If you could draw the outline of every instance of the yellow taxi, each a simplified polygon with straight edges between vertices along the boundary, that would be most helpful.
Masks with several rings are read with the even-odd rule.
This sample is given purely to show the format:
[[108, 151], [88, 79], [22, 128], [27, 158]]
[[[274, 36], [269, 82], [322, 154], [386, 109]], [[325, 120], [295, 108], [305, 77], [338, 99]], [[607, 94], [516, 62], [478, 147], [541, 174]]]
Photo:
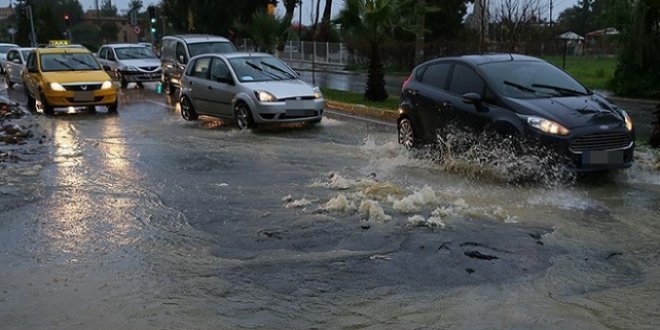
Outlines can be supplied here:
[[54, 108], [85, 107], [91, 112], [95, 112], [97, 106], [106, 106], [108, 113], [116, 113], [118, 105], [116, 88], [112, 82], [111, 78], [89, 50], [82, 48], [60, 47], [56, 48], [37, 48], [29, 54], [22, 74], [22, 78], [27, 99], [28, 108], [32, 111], [36, 111], [38, 102], [45, 114], [50, 115], [54, 114]]

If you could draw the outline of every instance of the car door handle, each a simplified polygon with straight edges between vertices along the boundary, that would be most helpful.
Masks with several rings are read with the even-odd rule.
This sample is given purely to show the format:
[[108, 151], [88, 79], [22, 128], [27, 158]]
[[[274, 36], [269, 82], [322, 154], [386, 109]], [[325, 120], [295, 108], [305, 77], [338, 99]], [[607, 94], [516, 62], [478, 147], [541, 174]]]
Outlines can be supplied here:
[[207, 86], [208, 91], [209, 90], [213, 90], [212, 86]]
[[453, 109], [453, 105], [452, 103], [448, 101], [445, 101], [441, 103], [441, 107], [444, 109], [450, 110]]

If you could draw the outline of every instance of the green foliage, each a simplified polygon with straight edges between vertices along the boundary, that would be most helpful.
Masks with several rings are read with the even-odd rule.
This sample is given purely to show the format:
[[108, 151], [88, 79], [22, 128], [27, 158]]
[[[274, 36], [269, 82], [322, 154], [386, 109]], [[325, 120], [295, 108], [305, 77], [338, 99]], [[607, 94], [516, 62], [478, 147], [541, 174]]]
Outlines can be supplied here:
[[390, 96], [386, 99], [381, 101], [377, 101], [365, 100], [363, 94], [340, 90], [324, 88], [321, 88], [323, 95], [326, 100], [331, 100], [339, 102], [365, 105], [365, 106], [378, 108], [395, 111], [398, 109], [399, 103], [399, 96]]
[[657, 28], [660, 24], [660, 3], [656, 0], [638, 0], [634, 6], [630, 28], [624, 32], [625, 36], [623, 46], [620, 53], [619, 60], [612, 86], [616, 93], [621, 95], [660, 98], [660, 65], [657, 59], [660, 52], [660, 32]]
[[[617, 64], [616, 58], [611, 56], [607, 57], [603, 56], [567, 56], [564, 70], [570, 74], [588, 88], [599, 90], [609, 90], [611, 81], [613, 79]], [[543, 59], [562, 69], [563, 61], [563, 56], [544, 56]]]
[[251, 39], [256, 45], [258, 50], [263, 52], [274, 53], [276, 46], [286, 37], [289, 27], [283, 20], [275, 16], [269, 14], [264, 11], [259, 11], [254, 14], [250, 23], [244, 24], [238, 21], [235, 23], [234, 27], [238, 33]]

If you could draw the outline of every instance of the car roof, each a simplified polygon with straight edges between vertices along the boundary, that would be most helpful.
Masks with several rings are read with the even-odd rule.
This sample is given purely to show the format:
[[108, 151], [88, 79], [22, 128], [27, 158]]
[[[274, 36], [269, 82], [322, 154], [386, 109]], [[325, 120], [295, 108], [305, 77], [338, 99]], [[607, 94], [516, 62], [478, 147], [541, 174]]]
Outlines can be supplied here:
[[54, 47], [50, 48], [35, 48], [35, 51], [41, 54], [51, 54], [72, 53], [91, 53], [88, 49], [84, 48], [76, 47]]
[[438, 58], [435, 60], [454, 60], [463, 62], [478, 66], [479, 65], [490, 63], [504, 62], [519, 61], [529, 61], [544, 62], [543, 60], [535, 57], [524, 55], [512, 53], [494, 53], [490, 54], [474, 54], [451, 57]]
[[115, 43], [111, 44], [105, 44], [100, 47], [110, 47], [114, 48], [125, 47], [140, 47], [144, 48], [145, 46], [144, 44], [134, 43]]
[[208, 55], [215, 56], [219, 56], [224, 57], [228, 59], [246, 57], [261, 57], [265, 56], [270, 57], [274, 57], [272, 54], [260, 52], [232, 52], [228, 53], [208, 53], [197, 55], [200, 56]]
[[196, 43], [212, 41], [216, 41], [231, 42], [226, 38], [219, 36], [207, 34], [183, 34], [179, 35], [164, 36], [163, 39], [170, 38], [177, 38], [182, 39], [186, 41], [186, 43]]

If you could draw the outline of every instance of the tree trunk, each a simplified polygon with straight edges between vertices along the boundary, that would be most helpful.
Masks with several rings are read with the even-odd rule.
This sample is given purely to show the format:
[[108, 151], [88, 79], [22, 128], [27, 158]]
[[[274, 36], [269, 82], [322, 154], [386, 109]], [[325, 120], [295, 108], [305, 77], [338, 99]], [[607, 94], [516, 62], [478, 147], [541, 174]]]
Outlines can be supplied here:
[[370, 48], [368, 70], [368, 77], [366, 89], [364, 96], [366, 100], [377, 101], [382, 101], [386, 99], [388, 95], [385, 89], [384, 70], [379, 54], [379, 45], [376, 43], [372, 43]]

